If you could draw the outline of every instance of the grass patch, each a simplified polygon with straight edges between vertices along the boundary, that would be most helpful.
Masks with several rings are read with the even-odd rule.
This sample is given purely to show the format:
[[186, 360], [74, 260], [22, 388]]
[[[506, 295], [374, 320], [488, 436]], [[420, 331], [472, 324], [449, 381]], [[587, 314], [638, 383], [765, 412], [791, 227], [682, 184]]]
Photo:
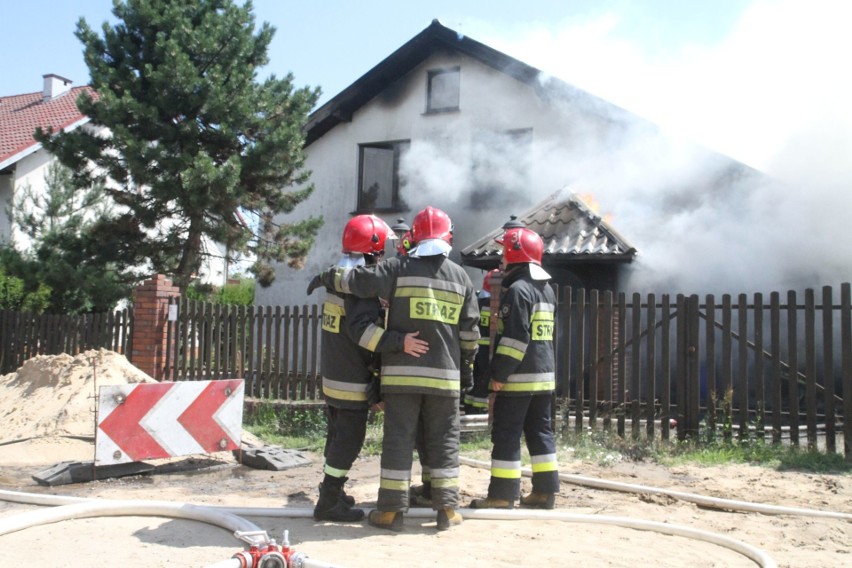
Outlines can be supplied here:
[[244, 415], [243, 422], [244, 428], [268, 444], [275, 445], [290, 449], [317, 450], [321, 451], [324, 445], [327, 426], [326, 417], [322, 406], [310, 407], [279, 405], [266, 402], [262, 402]]
[[[322, 452], [325, 444], [327, 428], [327, 421], [323, 404], [310, 407], [298, 406], [291, 406], [262, 402], [244, 415], [243, 428], [269, 444], [289, 449], [296, 449]], [[383, 413], [371, 413], [368, 421], [366, 438], [361, 455], [379, 455], [381, 451], [381, 444], [383, 421]]]
[[774, 469], [817, 473], [852, 474], [852, 463], [848, 463], [841, 454], [831, 454], [785, 445], [774, 445], [761, 440], [739, 440], [735, 438], [717, 438], [710, 441], [649, 440], [645, 438], [633, 439], [629, 437], [622, 438], [611, 432], [598, 430], [585, 432], [581, 434], [563, 432], [557, 439], [559, 462], [575, 459], [586, 460], [605, 466], [624, 461], [656, 463], [667, 466], [686, 464], [713, 466], [729, 464], [750, 464]]
[[[681, 464], [720, 465], [735, 463], [756, 465], [781, 470], [834, 474], [852, 474], [852, 463], [846, 462], [843, 455], [826, 453], [783, 445], [773, 445], [760, 440], [741, 440], [725, 437], [706, 438], [701, 441], [649, 440], [645, 438], [619, 437], [613, 431], [587, 430], [580, 434], [567, 429], [557, 433], [556, 439], [558, 459], [562, 464], [575, 460], [589, 461], [602, 466], [611, 466], [621, 462], [649, 462], [668, 466]], [[244, 428], [267, 443], [287, 448], [322, 452], [325, 443], [326, 419], [322, 404], [311, 408], [260, 403], [244, 416]], [[487, 461], [491, 450], [490, 432], [485, 430], [462, 433], [460, 450], [464, 456]], [[371, 413], [362, 455], [380, 455], [384, 413]], [[522, 443], [522, 461], [529, 463], [526, 449]]]

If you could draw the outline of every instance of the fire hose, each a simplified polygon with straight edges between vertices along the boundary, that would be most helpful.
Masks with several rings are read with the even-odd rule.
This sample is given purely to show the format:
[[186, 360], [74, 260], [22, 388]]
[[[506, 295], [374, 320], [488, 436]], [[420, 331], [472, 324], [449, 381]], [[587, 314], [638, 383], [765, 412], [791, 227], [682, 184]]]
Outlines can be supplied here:
[[[312, 518], [312, 509], [268, 508], [241, 508], [222, 506], [208, 506], [150, 501], [107, 501], [83, 498], [45, 495], [0, 490], [0, 500], [43, 505], [63, 505], [52, 509], [25, 513], [6, 519], [0, 519], [0, 536], [37, 525], [74, 518], [115, 515], [152, 515], [196, 520], [231, 530], [235, 536], [248, 543], [251, 548], [207, 568], [332, 568], [332, 565], [311, 559], [290, 549], [286, 533], [282, 546], [278, 545], [261, 530], [239, 515], [287, 518]], [[552, 511], [506, 510], [484, 510], [462, 509], [464, 517], [470, 519], [509, 520], [553, 520], [605, 524], [696, 539], [728, 548], [745, 556], [764, 568], [777, 568], [775, 561], [763, 550], [723, 535], [683, 526], [623, 517], [574, 514]], [[636, 493], [664, 495], [712, 508], [774, 514], [823, 517], [852, 521], [852, 514], [803, 508], [769, 505], [717, 498], [646, 486], [616, 482], [568, 474], [559, 474], [562, 481], [594, 488]], [[433, 518], [434, 510], [409, 509], [407, 516], [413, 518]], [[461, 457], [460, 464], [487, 469], [490, 463]], [[522, 475], [531, 476], [531, 470], [525, 469]]]
[[51, 508], [25, 512], [0, 520], [0, 536], [33, 527], [73, 519], [114, 516], [154, 516], [199, 521], [231, 531], [238, 538], [249, 544], [249, 550], [236, 553], [232, 558], [213, 565], [217, 568], [334, 568], [334, 565], [308, 558], [305, 554], [290, 549], [286, 532], [282, 546], [269, 538], [266, 532], [242, 517], [221, 508], [166, 501], [93, 499], [39, 494], [0, 490], [0, 499], [11, 502], [52, 506]]
[[[282, 547], [267, 538], [266, 533], [239, 515], [284, 518], [312, 518], [312, 509], [208, 506], [152, 501], [116, 501], [60, 496], [53, 496], [0, 490], [0, 498], [7, 501], [44, 505], [62, 505], [54, 508], [24, 513], [0, 521], [0, 536], [42, 524], [77, 518], [104, 516], [139, 515], [172, 517], [200, 521], [233, 531], [234, 535], [250, 545], [249, 550], [237, 553], [231, 558], [209, 566], [207, 568], [333, 568], [333, 565], [311, 559], [290, 549], [286, 535]], [[725, 547], [745, 556], [764, 568], [777, 568], [777, 564], [765, 551], [729, 537], [689, 527], [625, 517], [577, 514], [554, 511], [505, 510], [485, 510], [463, 509], [463, 515], [469, 519], [508, 520], [552, 520], [603, 524], [690, 538]], [[410, 518], [433, 518], [434, 511], [423, 508], [413, 508], [406, 514]]]

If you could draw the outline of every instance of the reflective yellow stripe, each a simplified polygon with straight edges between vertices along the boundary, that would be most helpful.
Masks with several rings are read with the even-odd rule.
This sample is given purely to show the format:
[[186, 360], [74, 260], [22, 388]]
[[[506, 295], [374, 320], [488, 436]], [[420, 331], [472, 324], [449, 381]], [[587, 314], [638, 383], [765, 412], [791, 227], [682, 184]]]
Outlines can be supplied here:
[[531, 466], [532, 472], [535, 473], [554, 471], [558, 470], [558, 464], [555, 462], [544, 462], [542, 463], [532, 463]]
[[367, 401], [367, 396], [366, 392], [355, 392], [331, 388], [327, 386], [323, 386], [322, 390], [325, 396], [339, 400], [358, 401]]
[[484, 328], [485, 328], [489, 327], [490, 323], [490, 311], [481, 311], [480, 314], [480, 323], [479, 325]]
[[546, 381], [542, 382], [529, 382], [515, 383], [509, 382], [505, 384], [501, 390], [503, 391], [522, 392], [533, 392], [554, 390], [555, 386], [555, 381]]
[[480, 345], [486, 345], [486, 346], [490, 345], [490, 337], [479, 338], [478, 343]]
[[359, 345], [364, 348], [370, 351], [375, 351], [385, 331], [384, 329], [374, 324], [370, 324], [365, 330], [359, 340]]
[[521, 468], [515, 469], [495, 468], [491, 467], [491, 476], [498, 478], [509, 479], [521, 479]]
[[382, 386], [412, 386], [430, 388], [439, 390], [458, 391], [460, 386], [460, 379], [435, 379], [423, 377], [400, 376], [384, 375], [381, 377]]
[[431, 478], [431, 484], [433, 488], [446, 488], [457, 487], [459, 486], [459, 482], [458, 478]]
[[321, 388], [325, 396], [340, 400], [359, 401], [366, 401], [367, 397], [366, 393], [368, 385], [364, 383], [351, 383], [344, 381], [336, 381], [323, 376]]
[[487, 401], [488, 400], [465, 396], [465, 403], [475, 408], [487, 408], [488, 404]]
[[464, 296], [454, 292], [424, 287], [398, 287], [393, 294], [397, 297], [424, 298], [457, 304], [462, 304], [464, 300]]
[[525, 353], [522, 351], [503, 345], [499, 345], [496, 350], [496, 354], [500, 354], [505, 355], [518, 360], [523, 360]]
[[329, 475], [336, 478], [340, 478], [344, 477], [348, 474], [349, 470], [345, 470], [334, 468], [330, 466], [326, 463], [323, 470], [325, 474]]
[[408, 490], [411, 481], [407, 480], [399, 480], [383, 478], [380, 478], [380, 488], [389, 490], [402, 491], [408, 491]]
[[476, 341], [460, 341], [460, 348], [464, 350], [467, 350], [472, 351], [476, 349], [478, 342]]

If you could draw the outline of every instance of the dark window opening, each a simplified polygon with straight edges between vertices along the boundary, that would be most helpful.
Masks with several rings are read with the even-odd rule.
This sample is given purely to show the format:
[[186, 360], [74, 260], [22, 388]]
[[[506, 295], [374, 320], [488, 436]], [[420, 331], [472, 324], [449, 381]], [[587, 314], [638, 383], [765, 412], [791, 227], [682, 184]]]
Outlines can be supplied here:
[[391, 212], [407, 210], [407, 207], [400, 194], [405, 185], [405, 181], [400, 172], [401, 158], [411, 145], [409, 141], [391, 142], [360, 145], [360, 166], [358, 196], [358, 211], [367, 213], [378, 212]]
[[455, 68], [429, 71], [428, 76], [427, 109], [427, 113], [454, 111], [459, 110], [460, 98], [460, 67]]

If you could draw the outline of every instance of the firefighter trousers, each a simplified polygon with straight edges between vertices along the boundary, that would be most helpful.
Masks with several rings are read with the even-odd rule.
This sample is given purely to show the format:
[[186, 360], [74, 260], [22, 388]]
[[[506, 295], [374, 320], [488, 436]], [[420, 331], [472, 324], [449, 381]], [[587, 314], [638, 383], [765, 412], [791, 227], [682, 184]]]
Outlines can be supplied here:
[[559, 483], [556, 453], [552, 424], [552, 393], [544, 393], [518, 396], [500, 395], [495, 396], [491, 439], [493, 444], [491, 459], [491, 477], [488, 492], [490, 498], [504, 500], [517, 501], [520, 495], [521, 465], [521, 438], [523, 434], [531, 458], [533, 471], [532, 480], [533, 491], [543, 493], [558, 493]]
[[325, 462], [324, 473], [333, 477], [342, 478], [346, 476], [362, 449], [366, 434], [366, 428], [368, 413], [368, 409], [347, 409], [326, 405], [327, 433], [324, 451]]
[[458, 506], [459, 445], [459, 397], [413, 394], [384, 393], [383, 398], [385, 408], [380, 481], [377, 503], [378, 511], [404, 511], [408, 509], [412, 461], [418, 423], [422, 423], [426, 465], [430, 470], [433, 510]]

